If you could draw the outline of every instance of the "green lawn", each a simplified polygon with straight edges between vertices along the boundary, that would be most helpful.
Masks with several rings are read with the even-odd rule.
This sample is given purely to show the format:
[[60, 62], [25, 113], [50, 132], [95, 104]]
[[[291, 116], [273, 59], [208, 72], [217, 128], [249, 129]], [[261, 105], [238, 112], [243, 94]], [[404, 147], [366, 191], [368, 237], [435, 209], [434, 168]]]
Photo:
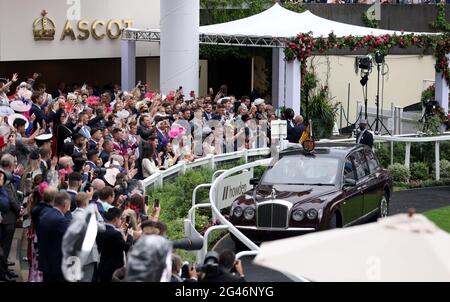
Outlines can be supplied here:
[[450, 207], [444, 207], [446, 208], [442, 208], [425, 212], [424, 215], [431, 220], [441, 228], [445, 231], [450, 232]]

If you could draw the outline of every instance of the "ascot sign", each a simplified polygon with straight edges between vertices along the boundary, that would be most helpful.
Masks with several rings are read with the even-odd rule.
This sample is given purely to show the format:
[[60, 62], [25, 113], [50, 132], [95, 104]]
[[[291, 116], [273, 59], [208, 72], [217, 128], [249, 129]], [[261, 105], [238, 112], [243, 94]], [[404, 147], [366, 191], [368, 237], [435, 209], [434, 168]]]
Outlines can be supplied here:
[[[72, 40], [87, 40], [91, 36], [96, 40], [101, 40], [107, 37], [112, 40], [119, 39], [124, 28], [132, 27], [133, 20], [127, 19], [122, 20], [112, 19], [107, 21], [101, 20], [95, 20], [91, 23], [86, 20], [79, 20], [75, 27], [70, 20], [66, 20], [60, 39], [62, 41], [68, 37]], [[41, 13], [42, 17], [35, 20], [33, 24], [33, 32], [35, 41], [49, 40], [53, 40], [56, 32], [56, 24], [52, 18], [46, 17], [47, 13], [45, 10]]]

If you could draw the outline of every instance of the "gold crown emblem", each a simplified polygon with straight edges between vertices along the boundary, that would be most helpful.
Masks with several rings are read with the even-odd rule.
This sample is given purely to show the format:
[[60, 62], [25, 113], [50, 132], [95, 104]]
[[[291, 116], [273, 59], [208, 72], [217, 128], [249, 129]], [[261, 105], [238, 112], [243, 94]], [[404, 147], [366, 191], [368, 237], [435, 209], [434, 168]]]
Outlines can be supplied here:
[[34, 21], [33, 26], [33, 32], [35, 41], [48, 40], [46, 41], [54, 40], [55, 31], [56, 25], [55, 27], [55, 22], [50, 18], [46, 17], [47, 13], [44, 9], [41, 14], [43, 16], [40, 18], [38, 18]]

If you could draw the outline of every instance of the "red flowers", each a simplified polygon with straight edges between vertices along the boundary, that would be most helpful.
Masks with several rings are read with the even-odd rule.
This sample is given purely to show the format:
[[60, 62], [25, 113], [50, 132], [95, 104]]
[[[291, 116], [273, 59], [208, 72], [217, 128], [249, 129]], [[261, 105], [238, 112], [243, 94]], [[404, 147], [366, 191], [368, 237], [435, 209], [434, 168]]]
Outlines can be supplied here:
[[387, 54], [390, 48], [394, 46], [401, 48], [406, 48], [410, 46], [414, 46], [426, 49], [433, 49], [436, 59], [436, 63], [435, 67], [438, 72], [442, 72], [450, 85], [450, 69], [448, 66], [449, 60], [446, 55], [450, 52], [450, 38], [447, 36], [418, 36], [413, 34], [391, 35], [387, 34], [380, 36], [368, 35], [364, 37], [355, 37], [351, 35], [341, 38], [337, 38], [332, 31], [326, 39], [322, 36], [318, 38], [313, 38], [311, 33], [300, 33], [292, 40], [287, 43], [285, 53], [287, 62], [297, 59], [304, 64], [309, 56], [314, 52], [322, 53], [334, 48], [355, 50], [364, 48], [368, 48], [371, 52], [377, 50]]

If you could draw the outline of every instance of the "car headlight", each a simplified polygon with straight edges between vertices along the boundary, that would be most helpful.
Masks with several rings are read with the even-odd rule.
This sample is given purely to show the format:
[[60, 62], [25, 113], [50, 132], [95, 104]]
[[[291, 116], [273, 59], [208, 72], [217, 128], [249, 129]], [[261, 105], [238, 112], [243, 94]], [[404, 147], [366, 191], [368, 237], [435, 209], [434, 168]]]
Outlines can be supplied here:
[[303, 220], [305, 216], [305, 214], [304, 210], [300, 209], [299, 210], [295, 210], [292, 214], [292, 218], [293, 220], [298, 222]]
[[233, 214], [235, 217], [239, 217], [238, 218], [242, 216], [243, 212], [242, 208], [241, 207], [237, 207], [233, 210]]
[[255, 214], [255, 209], [252, 207], [247, 207], [244, 212], [244, 218], [247, 220], [252, 220], [254, 218]]
[[311, 209], [307, 211], [306, 215], [309, 220], [313, 220], [317, 218], [318, 214], [318, 211], [315, 209]]

